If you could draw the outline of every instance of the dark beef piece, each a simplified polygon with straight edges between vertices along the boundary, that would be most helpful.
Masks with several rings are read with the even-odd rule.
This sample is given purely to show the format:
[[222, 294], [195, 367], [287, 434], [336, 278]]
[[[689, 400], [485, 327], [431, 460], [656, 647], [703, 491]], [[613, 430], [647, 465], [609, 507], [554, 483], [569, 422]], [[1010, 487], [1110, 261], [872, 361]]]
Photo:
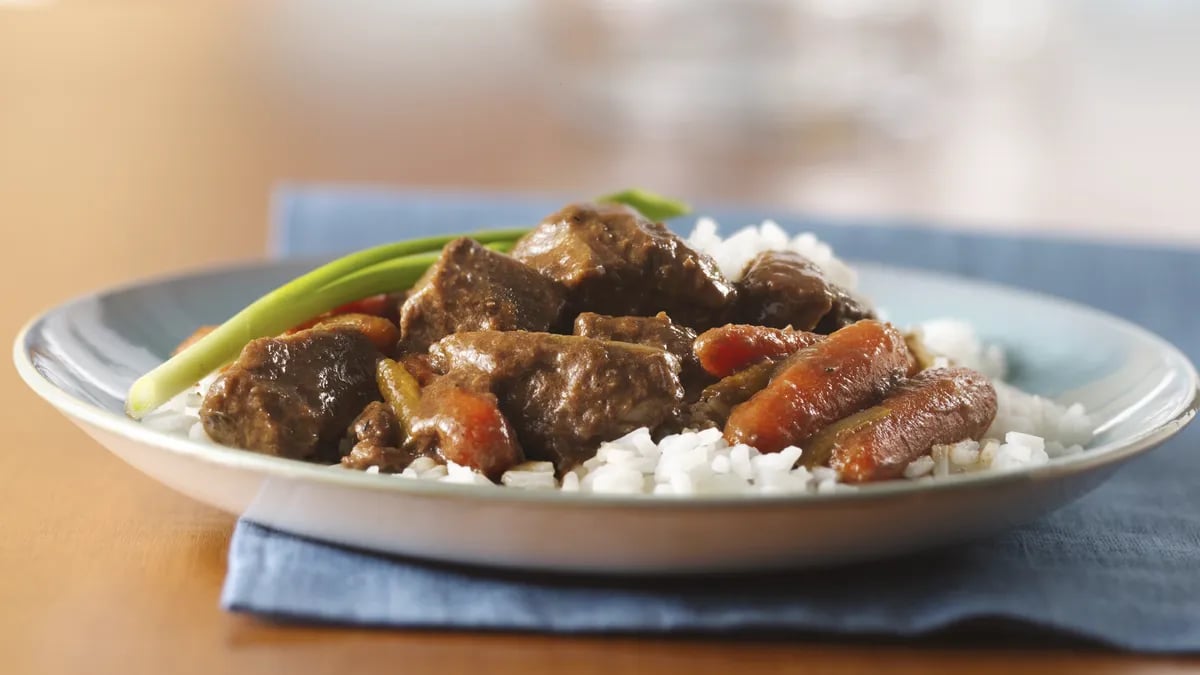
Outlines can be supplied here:
[[433, 453], [407, 446], [399, 448], [395, 447], [358, 443], [340, 461], [341, 466], [348, 469], [365, 470], [376, 465], [381, 473], [399, 473], [409, 466], [416, 458], [423, 456], [437, 456]]
[[433, 367], [427, 353], [410, 353], [402, 356], [399, 361], [405, 368], [418, 382], [421, 387], [429, 386], [439, 375]]
[[819, 326], [825, 334], [861, 319], [871, 317], [870, 311], [856, 300], [846, 291], [830, 281], [816, 265], [801, 255], [788, 251], [769, 251], [760, 254], [750, 261], [737, 285], [738, 295], [734, 310], [735, 320], [744, 323], [778, 328], [791, 327], [804, 331], [810, 331]]
[[871, 309], [848, 291], [837, 286], [830, 286], [834, 296], [833, 305], [829, 313], [824, 316], [814, 329], [814, 332], [821, 334], [831, 334], [840, 329], [865, 319], [874, 319], [875, 315]]
[[749, 399], [753, 395], [767, 386], [780, 361], [769, 360], [752, 365], [721, 379], [703, 390], [695, 403], [690, 406], [685, 417], [687, 426], [698, 429], [714, 427], [723, 429], [733, 408]]
[[359, 415], [350, 426], [345, 443], [350, 449], [341, 459], [341, 465], [346, 468], [364, 470], [376, 465], [382, 473], [396, 473], [404, 470], [417, 457], [428, 455], [435, 456], [433, 452], [405, 444], [406, 440], [398, 420], [390, 407], [382, 401], [372, 401]]
[[614, 316], [629, 315], [651, 316], [663, 310], [680, 324], [701, 330], [722, 323], [735, 293], [733, 286], [722, 276], [711, 258], [692, 249], [662, 224], [649, 221], [633, 209], [620, 204], [573, 204], [552, 215], [518, 242], [512, 252], [513, 256], [567, 287], [569, 317], [587, 310]]
[[684, 394], [678, 379], [679, 363], [674, 356], [662, 350], [639, 345], [541, 333], [487, 331], [455, 334], [437, 342], [429, 351], [437, 367], [452, 374], [462, 371], [478, 372], [483, 378], [476, 387], [485, 387], [497, 396], [501, 410], [512, 424], [528, 458], [553, 461], [562, 471], [591, 456], [602, 441], [613, 439], [644, 425], [653, 429], [675, 417]]
[[400, 317], [400, 312], [410, 293], [411, 289], [390, 292], [385, 294], [385, 306], [382, 315], [399, 325]]
[[445, 246], [438, 261], [417, 281], [401, 308], [400, 324], [402, 348], [406, 351], [422, 351], [442, 337], [457, 332], [473, 330], [546, 330], [557, 321], [564, 302], [564, 289], [534, 270], [506, 255], [488, 249], [471, 239], [459, 238]]
[[361, 443], [378, 446], [391, 447], [398, 447], [402, 440], [402, 432], [399, 422], [389, 406], [382, 401], [373, 401], [367, 405], [350, 426], [348, 436], [352, 446]]
[[596, 339], [639, 344], [665, 350], [678, 358], [681, 365], [680, 380], [684, 387], [687, 401], [694, 400], [696, 395], [715, 378], [706, 375], [692, 349], [697, 336], [690, 328], [673, 323], [669, 316], [661, 312], [653, 317], [613, 317], [587, 312], [577, 316], [574, 325], [574, 335]]
[[208, 435], [217, 442], [262, 453], [297, 459], [337, 461], [338, 445], [348, 426], [369, 402], [380, 399], [375, 380], [375, 364], [380, 355], [369, 339], [357, 331], [310, 329], [275, 338], [260, 338], [249, 343], [235, 362], [228, 367], [209, 389], [200, 411], [201, 420]]

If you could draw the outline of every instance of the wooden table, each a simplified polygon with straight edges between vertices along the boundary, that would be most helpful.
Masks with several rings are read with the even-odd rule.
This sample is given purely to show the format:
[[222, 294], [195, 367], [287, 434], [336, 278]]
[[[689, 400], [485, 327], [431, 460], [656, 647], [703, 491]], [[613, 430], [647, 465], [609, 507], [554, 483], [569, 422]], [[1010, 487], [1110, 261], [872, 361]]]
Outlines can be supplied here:
[[[262, 254], [269, 188], [279, 178], [313, 178], [589, 192], [615, 187], [627, 175], [661, 188], [737, 199], [785, 201], [791, 185], [770, 180], [782, 171], [803, 183], [810, 159], [687, 156], [687, 147], [655, 155], [649, 164], [629, 162], [640, 151], [589, 138], [553, 116], [519, 84], [503, 92], [482, 88], [487, 101], [427, 98], [415, 108], [384, 100], [380, 117], [322, 118], [272, 87], [272, 73], [238, 43], [261, 16], [246, 16], [248, 2], [151, 3], [109, 1], [0, 9], [0, 248], [6, 254], [1, 270], [0, 336], [8, 340], [33, 313], [78, 293], [139, 277]], [[222, 612], [216, 606], [233, 518], [168, 491], [113, 458], [34, 396], [5, 368], [0, 375], [7, 435], [0, 466], [0, 673], [225, 673], [275, 671], [306, 675], [351, 672], [732, 672], [777, 671], [958, 673], [965, 672], [1161, 673], [1194, 670], [1200, 661], [1123, 655], [1083, 647], [1017, 645], [1000, 637], [963, 647], [942, 642], [889, 643], [808, 639], [765, 640], [589, 638], [280, 626]], [[922, 195], [904, 183], [920, 166], [905, 164], [892, 194]], [[1179, 190], [1176, 213], [1190, 216], [1195, 190]], [[987, 199], [971, 205], [975, 213], [1000, 214]], [[1077, 208], [1067, 185], [1063, 204]], [[896, 206], [884, 200], [873, 205], [882, 212]]]

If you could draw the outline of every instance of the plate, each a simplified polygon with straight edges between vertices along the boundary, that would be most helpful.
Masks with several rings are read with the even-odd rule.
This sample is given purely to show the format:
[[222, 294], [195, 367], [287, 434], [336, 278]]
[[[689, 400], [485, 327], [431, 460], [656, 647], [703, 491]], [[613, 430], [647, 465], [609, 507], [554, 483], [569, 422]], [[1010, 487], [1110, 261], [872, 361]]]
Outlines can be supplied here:
[[36, 318], [16, 337], [15, 366], [28, 385], [112, 452], [151, 477], [199, 501], [288, 532], [365, 549], [484, 566], [611, 574], [676, 574], [821, 566], [877, 558], [983, 536], [1030, 520], [1074, 500], [1101, 483], [1128, 460], [1173, 436], [1196, 415], [1197, 371], [1182, 353], [1152, 333], [1105, 313], [1056, 298], [944, 275], [869, 264], [858, 264], [862, 288], [899, 324], [953, 316], [973, 322], [984, 339], [1005, 347], [1014, 385], [1062, 401], [1081, 401], [1100, 424], [1096, 440], [1087, 452], [1015, 472], [961, 475], [923, 483], [900, 481], [865, 486], [854, 492], [810, 495], [677, 498], [572, 494], [423, 482], [335, 469], [197, 442], [151, 430], [123, 416], [123, 397], [131, 382], [157, 364], [196, 326], [221, 321], [264, 292], [312, 268], [312, 263], [283, 261], [217, 269], [123, 287], [77, 299]]

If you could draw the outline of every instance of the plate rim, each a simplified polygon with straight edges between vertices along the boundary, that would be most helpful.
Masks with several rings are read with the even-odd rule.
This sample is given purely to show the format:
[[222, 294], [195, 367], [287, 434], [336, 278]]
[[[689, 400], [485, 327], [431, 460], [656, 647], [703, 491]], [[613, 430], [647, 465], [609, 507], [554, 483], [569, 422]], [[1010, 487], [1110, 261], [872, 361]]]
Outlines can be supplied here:
[[53, 314], [80, 303], [135, 289], [201, 276], [289, 264], [300, 265], [320, 259], [253, 260], [206, 266], [116, 284], [63, 301], [38, 313], [20, 328], [13, 343], [13, 360], [19, 376], [31, 390], [69, 418], [158, 450], [235, 470], [248, 470], [264, 476], [328, 483], [338, 487], [391, 492], [414, 497], [532, 505], [550, 505], [573, 508], [702, 509], [801, 507], [851, 504], [929, 494], [979, 490], [1011, 484], [1049, 480], [1097, 470], [1144, 453], [1181, 431], [1200, 411], [1200, 376], [1188, 356], [1163, 337], [1130, 321], [1100, 309], [1048, 293], [943, 272], [873, 262], [847, 261], [856, 268], [917, 275], [947, 282], [964, 283], [1067, 306], [1117, 324], [1180, 360], [1192, 391], [1190, 399], [1177, 406], [1163, 422], [1126, 441], [1102, 444], [1077, 455], [1053, 459], [1046, 464], [1007, 471], [959, 474], [932, 481], [889, 481], [826, 493], [663, 496], [506, 489], [502, 487], [422, 481], [348, 470], [198, 441], [159, 430], [76, 397], [54, 384], [36, 368], [26, 342], [31, 331]]

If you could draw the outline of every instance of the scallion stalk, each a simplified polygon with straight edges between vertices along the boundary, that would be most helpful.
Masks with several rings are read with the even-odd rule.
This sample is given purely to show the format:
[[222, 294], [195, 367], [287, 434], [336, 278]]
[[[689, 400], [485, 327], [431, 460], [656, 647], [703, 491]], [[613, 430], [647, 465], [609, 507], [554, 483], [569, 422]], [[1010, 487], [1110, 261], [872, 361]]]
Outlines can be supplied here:
[[672, 199], [641, 189], [633, 188], [598, 198], [597, 202], [619, 203], [635, 208], [650, 220], [661, 222], [689, 213], [691, 209], [686, 203]]
[[[245, 345], [255, 338], [275, 335], [343, 304], [373, 295], [408, 288], [438, 259], [441, 247], [456, 237], [446, 236], [385, 245], [346, 256], [314, 270], [261, 297], [185, 350], [135, 381], [126, 398], [126, 413], [137, 420], [157, 408], [211, 372], [234, 359]], [[469, 235], [491, 247], [506, 251], [525, 230], [500, 230]]]
[[[437, 259], [442, 248], [460, 235], [447, 235], [387, 244], [347, 255], [320, 267], [264, 295], [192, 345], [134, 382], [127, 396], [126, 413], [137, 420], [157, 408], [213, 371], [236, 358], [246, 344], [257, 338], [276, 335], [341, 305], [373, 295], [409, 288]], [[662, 221], [689, 213], [687, 204], [639, 189], [630, 189], [600, 198], [595, 201], [621, 203], [635, 208], [651, 220]], [[493, 250], [508, 251], [528, 229], [502, 229], [466, 234]]]

